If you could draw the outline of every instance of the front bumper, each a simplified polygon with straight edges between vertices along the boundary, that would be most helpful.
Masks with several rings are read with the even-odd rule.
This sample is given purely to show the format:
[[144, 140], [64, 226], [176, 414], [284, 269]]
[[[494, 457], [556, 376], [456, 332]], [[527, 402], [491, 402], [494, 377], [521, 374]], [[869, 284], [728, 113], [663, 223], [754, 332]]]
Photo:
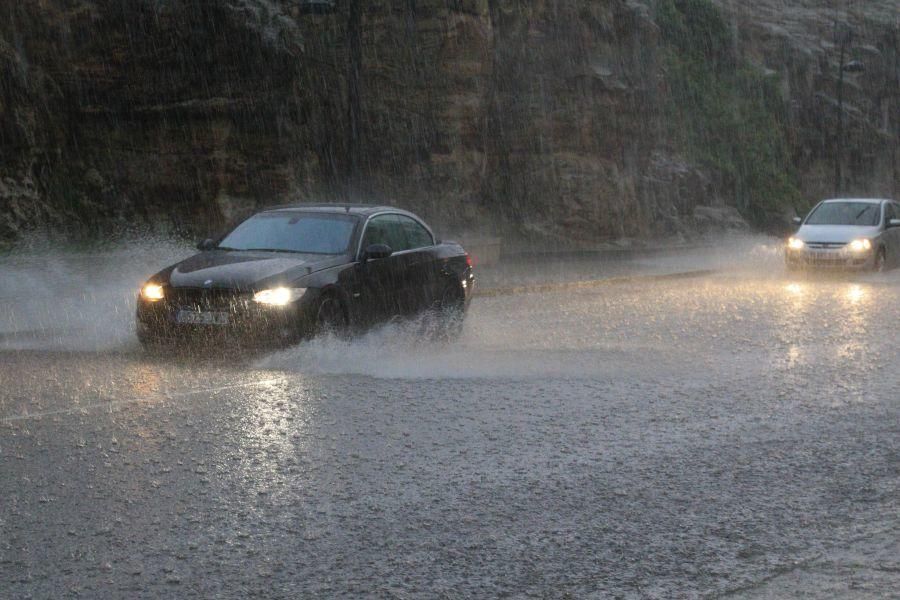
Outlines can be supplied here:
[[831, 270], [845, 270], [850, 271], [867, 270], [873, 267], [875, 254], [874, 249], [862, 252], [852, 252], [844, 248], [832, 249], [813, 249], [805, 248], [798, 250], [794, 250], [787, 248], [785, 252], [785, 263], [790, 268], [801, 268]]
[[[264, 345], [277, 345], [294, 342], [313, 330], [314, 324], [313, 303], [305, 297], [285, 307], [266, 306], [253, 302], [249, 295], [216, 293], [204, 294], [204, 290], [197, 290], [192, 293], [172, 294], [176, 297], [150, 302], [138, 297], [136, 316], [136, 333], [141, 343], [226, 343]], [[213, 314], [224, 317], [227, 322], [219, 324], [184, 323], [178, 320], [181, 311], [198, 314]]]

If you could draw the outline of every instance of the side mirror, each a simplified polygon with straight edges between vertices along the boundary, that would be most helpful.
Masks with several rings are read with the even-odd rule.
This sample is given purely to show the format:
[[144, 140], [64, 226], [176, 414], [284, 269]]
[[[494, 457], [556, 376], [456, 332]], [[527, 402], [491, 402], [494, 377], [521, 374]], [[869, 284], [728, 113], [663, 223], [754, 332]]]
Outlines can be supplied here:
[[888, 226], [892, 228], [895, 227], [900, 227], [900, 219], [890, 219]]
[[801, 217], [796, 217], [796, 216], [792, 218], [792, 222], [797, 225], [799, 225], [801, 224], [803, 220]]
[[393, 252], [391, 248], [384, 244], [372, 244], [365, 248], [363, 256], [363, 261], [371, 259], [383, 259], [389, 257]]
[[197, 249], [203, 251], [213, 250], [216, 246], [215, 242], [211, 239], [207, 238], [197, 244]]

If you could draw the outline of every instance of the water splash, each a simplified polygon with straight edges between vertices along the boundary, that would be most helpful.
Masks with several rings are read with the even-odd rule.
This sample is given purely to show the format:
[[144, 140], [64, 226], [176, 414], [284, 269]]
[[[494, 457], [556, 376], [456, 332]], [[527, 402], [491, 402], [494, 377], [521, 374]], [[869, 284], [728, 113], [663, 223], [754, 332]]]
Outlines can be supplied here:
[[88, 351], [106, 350], [134, 344], [134, 314], [137, 289], [147, 277], [166, 265], [190, 254], [191, 250], [187, 244], [173, 240], [144, 237], [125, 241], [111, 248], [95, 252], [74, 252], [57, 249], [43, 249], [39, 251], [15, 252], [0, 261], [0, 350], [49, 349]]

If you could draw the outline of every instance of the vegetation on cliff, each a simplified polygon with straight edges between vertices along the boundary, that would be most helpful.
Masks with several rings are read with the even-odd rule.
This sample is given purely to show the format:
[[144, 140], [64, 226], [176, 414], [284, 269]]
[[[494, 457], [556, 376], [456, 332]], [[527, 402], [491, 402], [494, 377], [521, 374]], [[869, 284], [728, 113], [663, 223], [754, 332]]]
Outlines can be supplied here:
[[656, 17], [665, 47], [666, 81], [669, 93], [666, 102], [669, 130], [673, 143], [684, 149], [690, 157], [715, 177], [723, 195], [752, 222], [761, 227], [772, 226], [785, 211], [800, 207], [802, 201], [796, 171], [791, 162], [787, 116], [788, 99], [783, 96], [773, 75], [749, 64], [737, 54], [732, 31], [719, 10], [708, 0], [659, 0]]

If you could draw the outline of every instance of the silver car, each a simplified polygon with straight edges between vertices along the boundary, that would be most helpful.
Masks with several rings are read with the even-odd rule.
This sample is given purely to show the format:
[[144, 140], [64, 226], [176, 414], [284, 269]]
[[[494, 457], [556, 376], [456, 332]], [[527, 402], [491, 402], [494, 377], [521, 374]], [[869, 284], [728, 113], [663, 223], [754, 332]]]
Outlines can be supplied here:
[[800, 225], [799, 229], [788, 241], [784, 252], [787, 269], [808, 268], [827, 268], [882, 271], [886, 268], [900, 264], [900, 204], [891, 200], [881, 199], [830, 199], [818, 203], [804, 219], [795, 218], [794, 222]]

